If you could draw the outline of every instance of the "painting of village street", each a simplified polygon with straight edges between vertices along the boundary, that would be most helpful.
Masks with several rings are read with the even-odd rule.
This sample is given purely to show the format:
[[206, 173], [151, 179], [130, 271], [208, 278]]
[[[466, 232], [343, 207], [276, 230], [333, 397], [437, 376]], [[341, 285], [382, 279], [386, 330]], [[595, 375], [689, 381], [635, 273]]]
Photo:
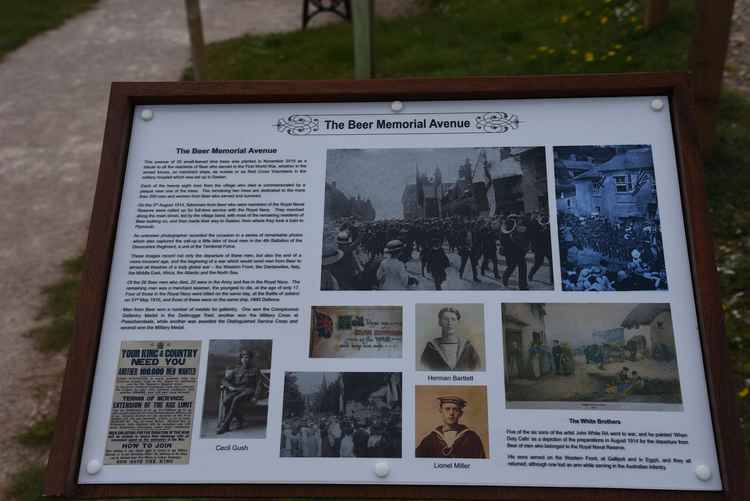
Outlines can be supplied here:
[[665, 265], [652, 152], [649, 145], [632, 145], [628, 146], [567, 146], [554, 148], [555, 162], [556, 200], [563, 290], [586, 291], [666, 290], [668, 286]]
[[544, 147], [489, 147], [483, 148], [329, 149], [327, 156], [321, 280], [321, 290], [552, 290], [553, 284], [546, 162]]
[[507, 303], [502, 305], [502, 315], [506, 400], [507, 408], [566, 409], [602, 409], [682, 411], [682, 402], [670, 306], [664, 303], [603, 304], [577, 303]]

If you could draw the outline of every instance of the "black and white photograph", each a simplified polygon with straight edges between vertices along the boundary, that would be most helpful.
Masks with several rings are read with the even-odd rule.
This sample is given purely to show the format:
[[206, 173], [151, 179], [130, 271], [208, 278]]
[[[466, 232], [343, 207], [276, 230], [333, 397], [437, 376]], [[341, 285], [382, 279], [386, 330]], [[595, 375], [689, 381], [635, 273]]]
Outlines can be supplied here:
[[624, 146], [562, 146], [554, 148], [556, 193], [562, 288], [567, 291], [632, 291], [668, 289], [652, 152], [649, 145], [628, 145]]
[[209, 349], [201, 428], [201, 438], [217, 438], [258, 439], [265, 438], [266, 431], [271, 370], [272, 340], [210, 340]]
[[484, 304], [452, 303], [450, 304], [415, 304], [416, 369], [422, 371], [484, 371], [485, 364]]
[[474, 148], [372, 149], [335, 149], [327, 151], [321, 281], [321, 290], [552, 290], [553, 284], [545, 151], [543, 147], [484, 147]]
[[285, 377], [280, 452], [280, 457], [393, 458], [402, 458], [402, 374], [397, 372], [286, 372]]
[[502, 308], [503, 339], [507, 408], [579, 409], [594, 408], [630, 410], [682, 411], [682, 399], [671, 310], [667, 303], [503, 303]]

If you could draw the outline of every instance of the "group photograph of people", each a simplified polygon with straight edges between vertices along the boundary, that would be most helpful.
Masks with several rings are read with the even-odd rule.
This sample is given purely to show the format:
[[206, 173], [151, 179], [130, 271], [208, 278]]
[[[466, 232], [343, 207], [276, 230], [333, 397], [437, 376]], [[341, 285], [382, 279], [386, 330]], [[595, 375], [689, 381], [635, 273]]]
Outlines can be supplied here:
[[552, 259], [544, 147], [516, 148], [485, 148], [329, 150], [327, 159], [321, 279], [321, 290], [549, 290], [553, 288]]
[[401, 373], [345, 372], [287, 372], [285, 376], [280, 457], [351, 457], [402, 458], [402, 402]]
[[562, 290], [594, 291], [664, 290], [668, 289], [652, 153], [649, 145], [627, 146], [583, 146], [554, 148], [558, 231], [561, 265]]

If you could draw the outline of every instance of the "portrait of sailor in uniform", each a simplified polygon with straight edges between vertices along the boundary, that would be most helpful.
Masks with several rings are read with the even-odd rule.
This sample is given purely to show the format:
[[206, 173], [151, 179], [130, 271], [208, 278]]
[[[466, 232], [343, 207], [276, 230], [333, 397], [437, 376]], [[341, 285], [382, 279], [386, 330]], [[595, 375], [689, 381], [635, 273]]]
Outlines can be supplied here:
[[439, 403], [439, 411], [442, 423], [429, 432], [421, 441], [416, 449], [415, 455], [419, 458], [474, 458], [483, 459], [487, 457], [484, 446], [479, 434], [460, 422], [464, 412], [464, 408], [469, 404], [463, 398], [453, 395], [437, 396]]
[[[482, 305], [461, 305], [457, 306], [442, 306], [436, 314], [440, 336], [428, 339], [421, 353], [418, 365], [419, 370], [440, 371], [476, 371], [483, 370], [483, 358], [480, 354], [480, 349], [483, 356], [483, 346], [475, 347], [471, 339], [463, 335], [464, 331], [462, 309], [470, 315], [470, 326], [464, 329], [483, 345], [483, 333], [482, 322], [483, 318]], [[429, 337], [431, 332], [435, 332], [434, 328], [424, 328], [424, 324], [435, 325], [422, 320], [422, 316], [427, 314], [428, 310], [434, 310], [437, 305], [416, 305], [422, 314], [418, 316], [417, 324], [417, 331], [420, 337]]]

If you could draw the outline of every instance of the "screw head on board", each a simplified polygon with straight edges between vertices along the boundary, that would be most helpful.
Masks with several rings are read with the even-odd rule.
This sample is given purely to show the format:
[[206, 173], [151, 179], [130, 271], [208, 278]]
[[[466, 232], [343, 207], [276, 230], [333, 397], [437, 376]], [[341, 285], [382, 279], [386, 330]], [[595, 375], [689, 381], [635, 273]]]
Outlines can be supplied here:
[[704, 481], [708, 481], [712, 477], [712, 473], [710, 468], [706, 465], [701, 464], [701, 465], [696, 466], [695, 471], [696, 476], [699, 480]]
[[377, 463], [376, 463], [374, 468], [376, 476], [380, 478], [384, 478], [384, 477], [388, 476], [390, 469], [388, 463], [384, 462], [379, 462]]
[[100, 461], [96, 459], [93, 459], [88, 462], [86, 466], [86, 470], [88, 474], [93, 475], [97, 474], [100, 470], [101, 472], [102, 465]]

